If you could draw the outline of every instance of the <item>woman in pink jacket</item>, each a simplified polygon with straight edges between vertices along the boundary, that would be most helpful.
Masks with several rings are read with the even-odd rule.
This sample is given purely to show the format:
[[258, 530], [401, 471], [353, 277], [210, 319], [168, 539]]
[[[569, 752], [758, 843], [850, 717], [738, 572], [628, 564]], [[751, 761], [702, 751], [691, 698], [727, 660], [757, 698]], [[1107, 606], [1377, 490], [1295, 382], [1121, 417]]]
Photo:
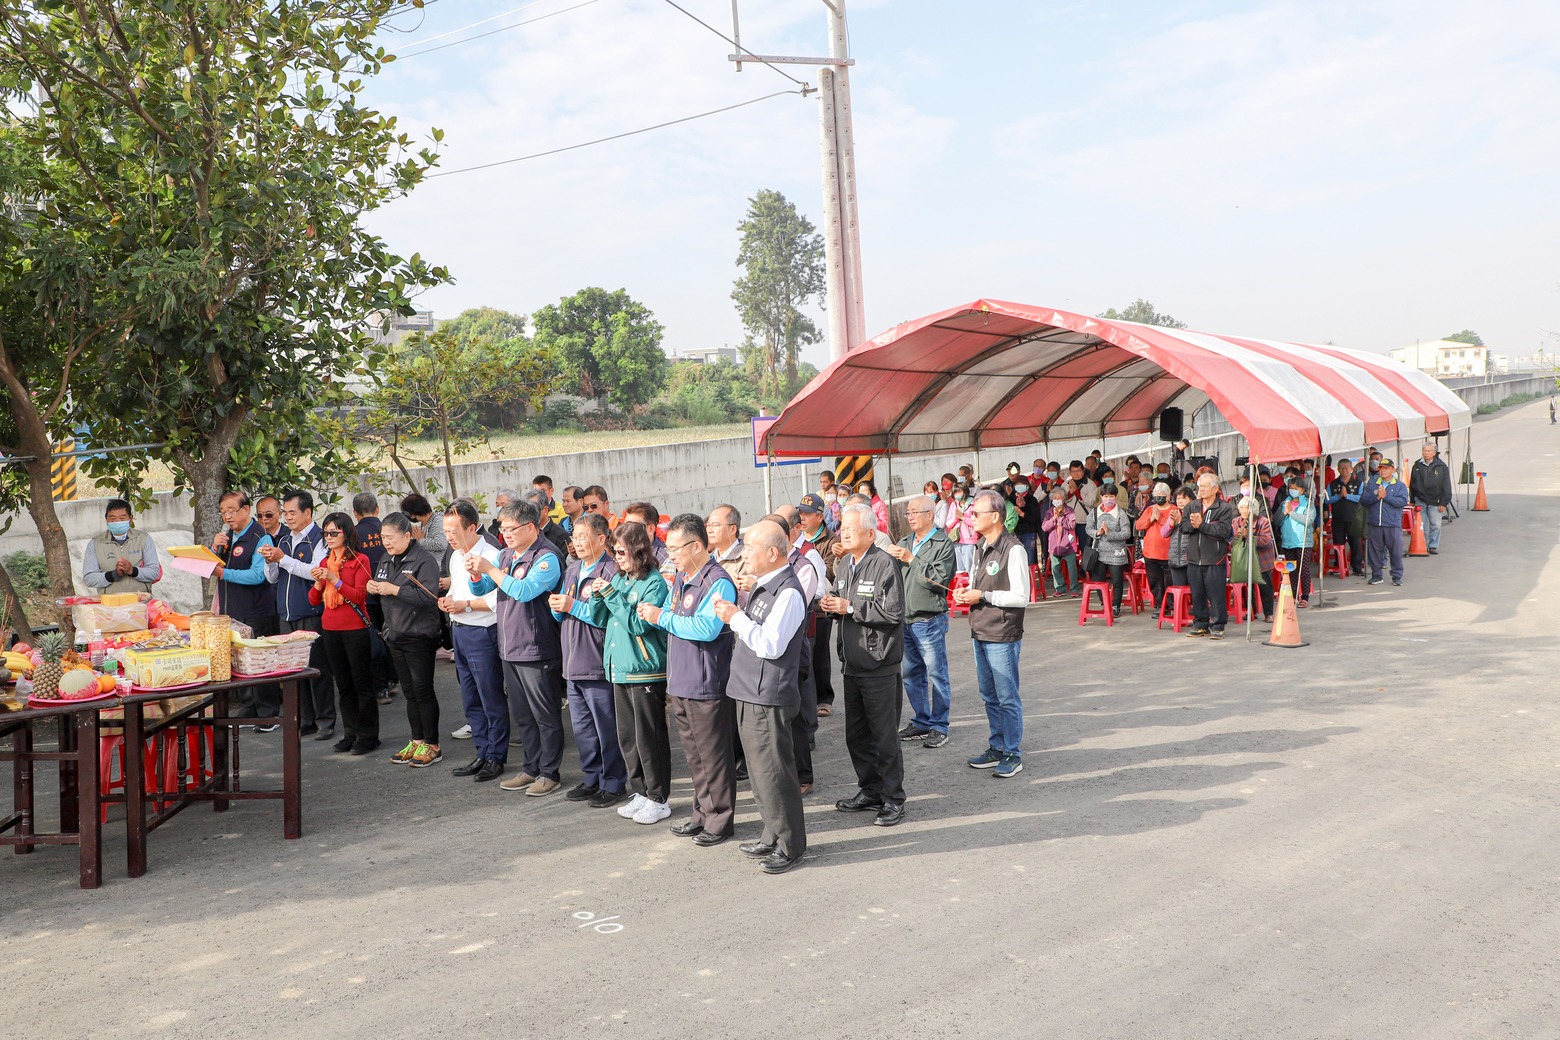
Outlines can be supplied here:
[[[1076, 514], [1066, 489], [1062, 487], [1053, 487], [1050, 492], [1050, 507], [1042, 524], [1042, 533], [1049, 556], [1054, 589], [1058, 596], [1069, 590], [1074, 597], [1081, 596], [1081, 579], [1078, 552], [1077, 517], [1086, 515], [1080, 508]], [[1064, 589], [1064, 582], [1070, 574], [1070, 589]]]
[[946, 507], [944, 529], [947, 537], [955, 543], [956, 572], [968, 574], [973, 563], [976, 544], [980, 537], [974, 530], [970, 504], [967, 491], [961, 484], [954, 488]]

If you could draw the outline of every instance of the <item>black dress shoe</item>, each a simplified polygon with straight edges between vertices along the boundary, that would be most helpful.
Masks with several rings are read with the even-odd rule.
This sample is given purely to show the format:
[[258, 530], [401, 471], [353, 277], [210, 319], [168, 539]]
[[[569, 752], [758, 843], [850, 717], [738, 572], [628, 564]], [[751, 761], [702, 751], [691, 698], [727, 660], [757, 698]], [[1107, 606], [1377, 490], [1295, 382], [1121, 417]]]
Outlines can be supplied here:
[[333, 726], [317, 731], [314, 738], [318, 741], [327, 741], [334, 738], [335, 728]]
[[674, 835], [682, 837], [696, 837], [703, 833], [704, 827], [689, 820], [679, 824], [671, 826], [670, 830]]
[[314, 724], [308, 724], [300, 726], [299, 733], [300, 737], [312, 735], [318, 732], [318, 727]]
[[474, 782], [489, 782], [502, 776], [505, 770], [505, 763], [490, 760], [484, 760], [482, 767], [474, 776]]
[[765, 843], [761, 841], [748, 841], [739, 846], [739, 850], [743, 855], [754, 858], [763, 859], [774, 853], [776, 849], [776, 845], [772, 843]]
[[762, 860], [760, 866], [762, 871], [767, 874], [782, 874], [799, 865], [804, 857], [800, 856], [789, 858], [777, 851]]
[[564, 797], [570, 801], [587, 801], [595, 797], [599, 792], [598, 788], [582, 782], [567, 792]]
[[859, 791], [856, 795], [848, 799], [839, 800], [835, 804], [836, 810], [844, 812], [854, 812], [877, 811], [884, 805], [882, 799], [869, 795], [864, 792]]
[[719, 834], [707, 831], [704, 831], [693, 837], [693, 843], [701, 847], [711, 847], [726, 842], [732, 835], [728, 833], [724, 834]]
[[601, 788], [588, 802], [588, 806], [592, 808], [607, 808], [619, 802], [624, 796], [624, 792], [611, 792]]
[[479, 757], [474, 759], [466, 765], [457, 767], [452, 770], [452, 775], [459, 777], [473, 776], [480, 772], [487, 764], [484, 758]]
[[351, 754], [357, 756], [367, 755], [378, 749], [381, 745], [380, 741], [375, 740], [368, 742], [359, 741], [351, 748]]
[[333, 745], [332, 750], [338, 753], [343, 753], [350, 752], [353, 748], [355, 744], [355, 739], [351, 738], [344, 738]]
[[873, 822], [876, 826], [888, 827], [896, 825], [905, 818], [905, 808], [903, 803], [884, 802], [879, 810]]
[[749, 774], [745, 763], [740, 763], [735, 768], [735, 779], [739, 781], [744, 781], [749, 779]]

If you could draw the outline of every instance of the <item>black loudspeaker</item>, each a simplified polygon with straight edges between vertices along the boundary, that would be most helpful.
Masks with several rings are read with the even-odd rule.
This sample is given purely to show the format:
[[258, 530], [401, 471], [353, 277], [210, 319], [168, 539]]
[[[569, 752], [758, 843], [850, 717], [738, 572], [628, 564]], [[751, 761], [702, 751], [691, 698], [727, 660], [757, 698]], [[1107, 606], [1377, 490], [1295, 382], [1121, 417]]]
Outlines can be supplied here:
[[1166, 408], [1161, 411], [1159, 418], [1158, 430], [1160, 439], [1166, 442], [1173, 442], [1183, 439], [1183, 428], [1184, 414], [1181, 408]]

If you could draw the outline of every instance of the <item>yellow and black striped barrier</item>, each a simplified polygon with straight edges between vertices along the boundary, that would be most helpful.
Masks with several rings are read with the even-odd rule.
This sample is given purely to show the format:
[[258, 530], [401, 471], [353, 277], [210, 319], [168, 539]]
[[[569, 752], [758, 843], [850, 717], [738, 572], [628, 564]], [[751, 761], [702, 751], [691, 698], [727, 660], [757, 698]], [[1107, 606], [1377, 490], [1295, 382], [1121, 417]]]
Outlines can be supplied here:
[[66, 438], [56, 446], [56, 454], [51, 463], [51, 481], [52, 497], [54, 501], [74, 501], [77, 497], [77, 460], [71, 453], [75, 451], [75, 443], [73, 438]]
[[835, 460], [835, 481], [848, 485], [853, 489], [860, 480], [871, 480], [876, 487], [873, 464], [875, 457], [868, 455], [837, 456]]

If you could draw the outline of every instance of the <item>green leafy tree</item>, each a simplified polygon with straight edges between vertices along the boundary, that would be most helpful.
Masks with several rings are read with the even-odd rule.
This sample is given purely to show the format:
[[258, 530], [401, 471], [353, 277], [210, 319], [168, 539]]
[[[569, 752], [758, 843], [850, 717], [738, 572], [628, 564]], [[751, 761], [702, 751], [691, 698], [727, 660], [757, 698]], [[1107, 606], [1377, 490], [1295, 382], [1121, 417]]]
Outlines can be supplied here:
[[[463, 422], [477, 406], [519, 400], [535, 403], [551, 391], [558, 378], [554, 360], [544, 352], [533, 351], [522, 360], [499, 352], [491, 339], [465, 337], [442, 328], [432, 333], [413, 335], [389, 353], [378, 372], [379, 386], [368, 397], [368, 423], [410, 488], [418, 487], [407, 466], [443, 466], [450, 498], [460, 495], [453, 458], [486, 441], [485, 433], [464, 432]], [[438, 457], [420, 454], [412, 440], [430, 432], [437, 438]]]
[[[5, 133], [35, 172], [21, 194], [35, 209], [14, 259], [22, 293], [39, 302], [42, 319], [17, 331], [31, 362], [17, 367], [0, 358], [0, 376], [16, 405], [19, 386], [41, 405], [17, 421], [23, 446], [36, 442], [38, 430], [86, 420], [95, 444], [158, 442], [150, 454], [170, 464], [194, 500], [196, 537], [206, 541], [217, 527], [216, 500], [230, 483], [233, 452], [247, 434], [297, 431], [304, 437], [283, 465], [271, 467], [264, 451], [243, 459], [243, 476], [263, 486], [304, 473], [312, 483], [331, 483], [333, 462], [350, 458], [343, 425], [321, 417], [350, 400], [342, 384], [376, 362], [364, 324], [373, 311], [410, 313], [413, 294], [448, 277], [416, 255], [403, 259], [361, 226], [361, 216], [413, 190], [437, 158], [396, 128], [396, 119], [364, 103], [365, 82], [393, 58], [373, 41], [396, 0], [122, 0], [74, 4], [26, 0], [0, 7], [0, 87], [14, 100]], [[56, 588], [70, 585], [63, 540], [40, 523]], [[111, 455], [84, 468], [95, 477], [134, 476], [146, 461]], [[19, 311], [0, 300], [8, 333]]]
[[[534, 354], [535, 346], [526, 333], [527, 317], [490, 306], [465, 310], [455, 318], [440, 324], [440, 329], [463, 339], [489, 341], [492, 351], [518, 365], [525, 365]], [[515, 406], [521, 399], [503, 402], [482, 401], [472, 411], [469, 423], [489, 429], [516, 429], [524, 423], [526, 409]]]
[[1481, 347], [1486, 345], [1478, 333], [1470, 329], [1466, 329], [1445, 337], [1444, 341], [1462, 343]]
[[749, 370], [758, 377], [761, 390], [768, 394], [794, 394], [798, 386], [798, 366], [800, 349], [821, 340], [820, 329], [801, 309], [816, 298], [821, 304], [826, 285], [823, 237], [781, 192], [765, 189], [750, 199], [748, 213], [738, 226], [741, 237], [737, 262], [745, 272], [737, 279], [731, 295], [748, 335], [742, 349]]
[[628, 410], [649, 402], [665, 383], [668, 361], [661, 347], [663, 328], [650, 311], [621, 289], [612, 292], [599, 288], [586, 288], [538, 311], [533, 317], [536, 345], [557, 355], [566, 377], [565, 390]]
[[1129, 321], [1166, 328], [1179, 329], [1187, 328], [1187, 324], [1169, 315], [1157, 312], [1151, 303], [1140, 298], [1119, 312], [1116, 308], [1110, 308], [1098, 315], [1102, 319]]

